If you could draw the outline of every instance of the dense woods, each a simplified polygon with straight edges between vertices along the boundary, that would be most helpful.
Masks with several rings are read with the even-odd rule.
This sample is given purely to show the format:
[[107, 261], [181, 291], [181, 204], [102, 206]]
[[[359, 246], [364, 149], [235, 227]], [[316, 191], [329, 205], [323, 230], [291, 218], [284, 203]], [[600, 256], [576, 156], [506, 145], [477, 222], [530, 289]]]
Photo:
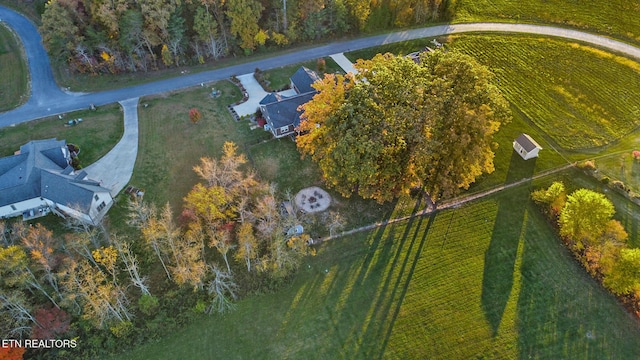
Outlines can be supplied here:
[[68, 65], [72, 71], [80, 73], [112, 73], [146, 71], [167, 66], [176, 66], [214, 61], [224, 57], [251, 53], [259, 48], [277, 47], [375, 29], [409, 26], [443, 18], [446, 11], [446, 1], [438, 0], [368, 1], [346, 0], [225, 0], [168, 1], [154, 0], [131, 1], [127, 0], [103, 1], [65, 0], [51, 0], [46, 4], [42, 19], [41, 31], [46, 48], [54, 61]]

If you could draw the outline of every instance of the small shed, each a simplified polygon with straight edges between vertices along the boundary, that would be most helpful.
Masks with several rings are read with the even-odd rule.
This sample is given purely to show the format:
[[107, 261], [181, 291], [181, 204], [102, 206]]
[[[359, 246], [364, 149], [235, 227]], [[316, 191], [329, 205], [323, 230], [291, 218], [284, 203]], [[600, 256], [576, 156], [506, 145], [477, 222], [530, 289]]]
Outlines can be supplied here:
[[539, 151], [543, 149], [539, 144], [528, 135], [523, 133], [518, 138], [514, 140], [513, 145], [514, 150], [525, 160], [538, 157]]

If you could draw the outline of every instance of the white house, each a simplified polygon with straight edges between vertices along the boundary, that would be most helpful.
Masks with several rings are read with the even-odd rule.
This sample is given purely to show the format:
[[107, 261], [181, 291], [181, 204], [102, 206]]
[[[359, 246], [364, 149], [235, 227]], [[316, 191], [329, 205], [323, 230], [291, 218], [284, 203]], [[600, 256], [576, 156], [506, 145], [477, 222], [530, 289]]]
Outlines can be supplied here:
[[101, 220], [113, 203], [109, 189], [100, 186], [99, 182], [89, 179], [84, 171], [76, 172], [71, 166], [71, 154], [64, 140], [49, 139], [32, 141], [20, 147], [20, 151], [12, 156], [0, 158], [0, 218], [7, 218], [21, 216], [25, 220], [36, 218], [52, 212], [64, 217], [70, 216], [91, 224], [95, 224]]
[[539, 151], [543, 149], [539, 144], [528, 135], [523, 133], [518, 138], [514, 140], [513, 145], [514, 150], [525, 160], [538, 157]]

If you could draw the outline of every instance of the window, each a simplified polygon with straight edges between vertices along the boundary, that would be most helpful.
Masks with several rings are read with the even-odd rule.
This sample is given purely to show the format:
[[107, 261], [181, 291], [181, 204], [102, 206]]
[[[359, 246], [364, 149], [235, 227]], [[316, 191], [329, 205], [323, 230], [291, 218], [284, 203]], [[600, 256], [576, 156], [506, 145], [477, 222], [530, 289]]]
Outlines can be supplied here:
[[102, 211], [106, 206], [105, 202], [103, 202], [105, 201], [101, 202], [100, 206], [99, 204], [97, 208], [98, 212]]
[[18, 209], [15, 207], [16, 206], [12, 204], [11, 207], [13, 211], [14, 209], [14, 211]]
[[96, 194], [94, 194], [94, 198], [97, 202], [99, 200], [99, 196]]

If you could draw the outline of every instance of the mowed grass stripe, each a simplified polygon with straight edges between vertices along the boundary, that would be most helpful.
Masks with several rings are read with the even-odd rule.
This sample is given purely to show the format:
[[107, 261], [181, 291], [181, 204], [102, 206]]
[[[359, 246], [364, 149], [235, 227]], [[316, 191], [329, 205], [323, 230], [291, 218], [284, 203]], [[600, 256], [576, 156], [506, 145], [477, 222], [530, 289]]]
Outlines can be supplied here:
[[494, 71], [497, 83], [508, 99], [561, 146], [566, 149], [578, 149], [606, 145], [617, 140], [631, 132], [640, 122], [640, 107], [636, 100], [640, 95], [640, 67], [633, 61], [586, 46], [555, 39], [520, 36], [482, 35], [457, 36], [451, 46], [475, 57]]
[[597, 2], [593, 1], [535, 0], [522, 1], [500, 0], [454, 0], [450, 5], [454, 13], [454, 22], [501, 21], [548, 23], [564, 26], [576, 27], [584, 31], [608, 33], [635, 42], [640, 42], [640, 23], [637, 16], [640, 11], [640, 4], [636, 1], [621, 0], [601, 1]]
[[166, 359], [178, 357], [188, 359], [218, 358], [367, 359], [374, 358], [397, 359], [420, 358], [441, 359], [500, 358], [640, 358], [639, 324], [605, 291], [586, 274], [564, 249], [548, 224], [528, 198], [530, 187], [522, 186], [460, 207], [326, 243], [316, 257], [307, 259], [291, 283], [275, 293], [247, 298], [239, 303], [237, 311], [221, 316], [205, 317], [160, 343], [146, 345], [122, 358], [133, 359]]

